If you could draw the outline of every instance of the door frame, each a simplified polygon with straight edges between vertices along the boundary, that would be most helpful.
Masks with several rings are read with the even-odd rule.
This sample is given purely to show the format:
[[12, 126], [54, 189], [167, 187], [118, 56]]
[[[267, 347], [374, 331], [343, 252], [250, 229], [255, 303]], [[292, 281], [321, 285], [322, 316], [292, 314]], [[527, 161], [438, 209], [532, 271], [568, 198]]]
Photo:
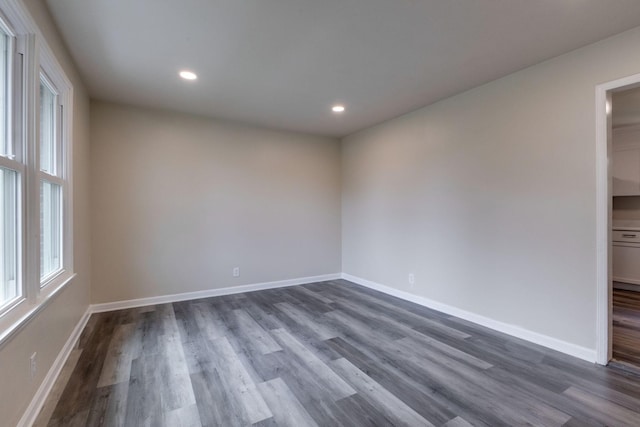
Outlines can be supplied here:
[[618, 91], [640, 86], [640, 73], [605, 83], [596, 86], [595, 100], [596, 104], [596, 225], [596, 283], [597, 287], [596, 304], [597, 309], [596, 318], [596, 364], [607, 365], [612, 355], [612, 273], [611, 242], [612, 208], [612, 185], [610, 163], [612, 146], [611, 99], [612, 93]]

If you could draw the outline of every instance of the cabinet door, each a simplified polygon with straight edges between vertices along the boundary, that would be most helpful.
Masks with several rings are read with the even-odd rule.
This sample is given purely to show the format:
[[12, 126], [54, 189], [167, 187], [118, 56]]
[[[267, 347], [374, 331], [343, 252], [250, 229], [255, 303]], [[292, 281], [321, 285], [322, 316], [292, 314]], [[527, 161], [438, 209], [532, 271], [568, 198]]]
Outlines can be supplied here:
[[640, 195], [640, 149], [626, 149], [628, 150], [613, 151], [612, 173], [613, 187], [613, 196]]
[[640, 284], [640, 247], [631, 245], [615, 244], [612, 247], [612, 272], [613, 280], [619, 282], [636, 284]]

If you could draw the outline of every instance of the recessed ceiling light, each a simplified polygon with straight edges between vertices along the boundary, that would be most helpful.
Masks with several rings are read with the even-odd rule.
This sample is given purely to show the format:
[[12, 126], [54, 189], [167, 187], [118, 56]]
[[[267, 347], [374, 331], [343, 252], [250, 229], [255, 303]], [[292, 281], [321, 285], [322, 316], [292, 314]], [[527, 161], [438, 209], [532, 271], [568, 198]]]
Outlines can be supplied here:
[[186, 80], [195, 80], [197, 79], [197, 75], [191, 71], [183, 70], [179, 72], [180, 77]]
[[335, 105], [332, 107], [332, 111], [336, 113], [341, 113], [345, 111], [345, 107], [342, 105]]

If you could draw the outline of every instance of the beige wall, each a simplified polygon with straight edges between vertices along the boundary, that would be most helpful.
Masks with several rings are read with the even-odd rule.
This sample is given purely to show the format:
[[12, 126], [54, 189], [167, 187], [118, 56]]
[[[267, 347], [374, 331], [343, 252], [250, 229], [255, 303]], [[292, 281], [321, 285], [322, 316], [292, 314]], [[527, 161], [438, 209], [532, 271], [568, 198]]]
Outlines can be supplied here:
[[[340, 272], [340, 148], [338, 140], [265, 130], [180, 114], [91, 102], [93, 263], [93, 301], [97, 303], [157, 296]], [[242, 270], [239, 278], [232, 278], [232, 269], [237, 266]]]
[[[343, 271], [360, 277], [590, 349], [595, 349], [596, 288], [595, 147], [595, 85], [640, 72], [640, 29], [636, 29], [535, 66], [346, 138], [343, 143]], [[416, 274], [416, 286], [409, 287], [407, 274]]]
[[[89, 99], [83, 84], [58, 34], [46, 9], [39, 0], [24, 0], [27, 6], [74, 86], [73, 166], [74, 180], [74, 260], [77, 276], [73, 282], [15, 336], [0, 348], [0, 424], [11, 426], [17, 423], [73, 329], [89, 305], [90, 297], [90, 242], [89, 219]], [[37, 352], [38, 371], [34, 381], [30, 380], [29, 367], [29, 357], [33, 352]]]

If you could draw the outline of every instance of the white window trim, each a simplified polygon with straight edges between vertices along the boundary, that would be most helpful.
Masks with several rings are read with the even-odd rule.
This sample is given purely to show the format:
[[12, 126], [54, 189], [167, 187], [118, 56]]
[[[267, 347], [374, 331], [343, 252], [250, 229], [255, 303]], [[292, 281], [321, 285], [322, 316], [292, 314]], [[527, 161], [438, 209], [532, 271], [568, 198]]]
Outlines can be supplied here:
[[[20, 291], [20, 295], [0, 310], [0, 332], [3, 326], [2, 319], [6, 317], [12, 318], [13, 312], [20, 313], [19, 307], [24, 306], [24, 302], [27, 298], [25, 270], [26, 226], [25, 216], [26, 208], [26, 203], [25, 194], [27, 170], [24, 148], [24, 143], [18, 146], [12, 148], [15, 150], [12, 157], [0, 157], [0, 165], [8, 169], [17, 171], [19, 175], [17, 225], [20, 232], [18, 240], [17, 255], [18, 274], [16, 278]], [[11, 45], [14, 54], [18, 51], [17, 42], [19, 36], [12, 25], [11, 21], [0, 11], [0, 27], [13, 38]], [[13, 96], [10, 98], [14, 109], [16, 106], [15, 81], [9, 86], [9, 90]], [[15, 112], [13, 108], [9, 112], [9, 125], [13, 130], [17, 130], [14, 120]], [[12, 59], [13, 68], [10, 72], [10, 80], [15, 79], [15, 64], [16, 54]]]
[[[37, 206], [37, 212], [28, 213], [29, 219], [35, 221], [38, 237], [40, 228], [39, 219], [40, 211], [39, 207], [40, 181], [43, 179], [61, 186], [63, 191], [62, 200], [63, 219], [62, 230], [63, 248], [62, 255], [62, 268], [42, 279], [41, 286], [41, 293], [47, 293], [50, 287], [54, 288], [61, 283], [66, 283], [68, 278], [73, 274], [73, 227], [72, 217], [73, 213], [72, 164], [71, 134], [72, 130], [71, 126], [73, 106], [72, 86], [60, 66], [52, 55], [44, 55], [45, 50], [40, 49], [40, 62], [35, 78], [35, 82], [29, 84], [31, 88], [34, 84], [38, 88], [37, 93], [39, 97], [40, 78], [42, 74], [47, 85], [51, 87], [57, 93], [58, 101], [56, 108], [62, 107], [55, 130], [61, 146], [57, 152], [56, 167], [56, 175], [41, 171], [39, 158], [30, 164], [36, 169], [32, 172], [37, 177], [36, 181], [37, 191], [32, 191], [31, 195], [38, 198], [31, 206]], [[36, 137], [29, 140], [32, 144], [39, 145], [39, 98], [36, 104]], [[39, 266], [39, 255], [40, 245], [35, 249], [38, 253], [38, 260], [37, 265]], [[34, 146], [31, 152], [37, 152]], [[38, 281], [41, 280], [39, 273]]]
[[[18, 40], [18, 48], [24, 55], [23, 69], [24, 98], [22, 102], [23, 126], [21, 130], [24, 141], [22, 154], [26, 165], [21, 173], [22, 182], [22, 208], [26, 213], [19, 214], [23, 236], [20, 250], [22, 273], [22, 297], [0, 312], [0, 348], [7, 342], [57, 296], [75, 277], [73, 261], [73, 149], [72, 140], [73, 118], [73, 87], [35, 22], [21, 0], [3, 0], [0, 12], [0, 18], [6, 22]], [[63, 190], [63, 268], [47, 279], [41, 287], [40, 272], [40, 230], [39, 217], [40, 171], [36, 148], [39, 144], [39, 90], [41, 69], [56, 90], [62, 110], [62, 125], [60, 129], [62, 145], [62, 176], [64, 181]], [[60, 178], [52, 177], [51, 181]], [[0, 165], [4, 163], [0, 157]]]

